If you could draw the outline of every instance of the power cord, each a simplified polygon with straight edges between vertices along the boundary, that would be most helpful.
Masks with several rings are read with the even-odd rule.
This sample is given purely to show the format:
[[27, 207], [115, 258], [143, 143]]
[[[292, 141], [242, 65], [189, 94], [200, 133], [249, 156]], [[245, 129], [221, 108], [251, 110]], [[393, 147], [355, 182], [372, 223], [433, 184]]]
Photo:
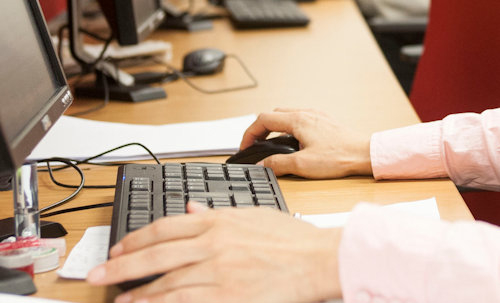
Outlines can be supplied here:
[[70, 208], [42, 214], [40, 216], [41, 218], [45, 218], [61, 214], [72, 212], [97, 208], [113, 206], [113, 202], [105, 202], [107, 203], [102, 203], [94, 204], [78, 207]]
[[[73, 199], [82, 189], [84, 187], [85, 179], [84, 175], [81, 169], [76, 165], [72, 163], [69, 159], [55, 157], [53, 158], [44, 159], [37, 162], [46, 162], [49, 168], [50, 166], [50, 162], [59, 162], [64, 163], [69, 166], [73, 168], [77, 171], [81, 178], [80, 183], [75, 191], [67, 197], [44, 208], [40, 209], [41, 214], [53, 208], [57, 207], [66, 203]], [[49, 174], [52, 180], [56, 185], [65, 187], [54, 179], [52, 173], [51, 169], [49, 169]]]
[[[188, 84], [189, 86], [198, 91], [207, 94], [215, 94], [236, 91], [246, 89], [254, 88], [258, 86], [258, 82], [248, 68], [241, 59], [237, 56], [233, 54], [228, 54], [225, 58], [233, 58], [238, 62], [252, 82], [251, 84], [227, 88], [212, 90], [206, 89], [199, 86], [195, 84], [190, 80], [188, 78], [189, 75], [185, 74], [171, 65], [165, 62], [159, 60], [151, 59], [156, 63], [164, 66]], [[171, 73], [167, 73], [163, 76], [166, 78], [173, 76]]]
[[[157, 164], [162, 164], [159, 160], [152, 152], [152, 151], [141, 143], [134, 142], [119, 146], [96, 155], [82, 160], [77, 160], [65, 158], [57, 157], [50, 158], [37, 161], [38, 163], [47, 162], [47, 170], [39, 170], [42, 171], [47, 171], [53, 183], [59, 186], [67, 188], [75, 188], [75, 191], [67, 197], [40, 210], [41, 217], [47, 217], [62, 213], [99, 207], [109, 206], [110, 205], [99, 204], [77, 207], [72, 210], [71, 209], [58, 211], [47, 214], [43, 214], [49, 210], [62, 205], [70, 201], [84, 188], [90, 188], [94, 189], [99, 188], [114, 188], [116, 185], [85, 185], [85, 179], [82, 169], [77, 165], [81, 164], [98, 165], [112, 166], [126, 164], [124, 163], [108, 163], [110, 162], [95, 163], [90, 161], [117, 150], [127, 147], [136, 145], [145, 149], [150, 154]], [[74, 168], [78, 173], [80, 177], [80, 181], [79, 185], [69, 185], [57, 181], [53, 175], [53, 171], [65, 169], [70, 167]], [[67, 164], [63, 166], [53, 170], [50, 164], [52, 162], [57, 162]]]
[[[91, 32], [83, 28], [79, 28], [79, 31], [91, 37], [96, 40], [104, 42], [104, 46], [96, 59], [82, 68], [81, 72], [77, 74], [71, 76], [80, 76], [80, 79], [77, 80], [73, 86], [76, 87], [83, 76], [94, 71], [96, 66], [103, 60], [104, 60], [104, 56], [111, 43], [114, 38], [112, 33], [107, 39], [97, 34]], [[100, 104], [93, 108], [86, 110], [81, 111], [76, 113], [70, 114], [70, 116], [80, 116], [88, 114], [99, 110], [107, 106], [110, 98], [109, 85], [107, 77], [104, 73], [101, 74], [103, 89], [104, 87], [104, 99], [102, 104]], [[68, 29], [68, 24], [63, 24], [58, 30], [58, 37], [59, 41], [57, 51], [61, 63], [63, 66], [63, 56], [62, 52], [64, 31]]]

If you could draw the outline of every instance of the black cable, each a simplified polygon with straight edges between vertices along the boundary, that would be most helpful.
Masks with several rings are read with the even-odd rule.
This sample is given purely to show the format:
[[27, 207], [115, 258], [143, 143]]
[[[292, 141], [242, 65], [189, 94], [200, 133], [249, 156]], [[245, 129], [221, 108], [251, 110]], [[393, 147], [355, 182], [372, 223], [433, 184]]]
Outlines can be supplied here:
[[[236, 87], [220, 89], [212, 90], [208, 90], [200, 87], [195, 84], [186, 77], [188, 76], [169, 64], [165, 62], [153, 59], [157, 64], [161, 64], [165, 66], [170, 70], [194, 89], [203, 93], [208, 94], [213, 94], [229, 92], [257, 87], [258, 83], [256, 79], [241, 59], [235, 55], [230, 54], [225, 57], [233, 58], [238, 61], [240, 65], [252, 81], [253, 83], [248, 85], [236, 86]], [[165, 74], [168, 75], [170, 74]]]
[[91, 65], [92, 68], [94, 68], [103, 58], [105, 54], [105, 53], [109, 47], [109, 46], [113, 39], [113, 35], [111, 35], [105, 42], [104, 46], [99, 55], [96, 59]]
[[[49, 163], [47, 163], [47, 165], [48, 169], [45, 171], [49, 172], [49, 175], [53, 183], [61, 187], [70, 188], [78, 188], [81, 186], [79, 185], [75, 185], [65, 184], [60, 182], [56, 180], [52, 173], [55, 170], [51, 168], [51, 167]], [[84, 185], [83, 188], [92, 189], [99, 189], [114, 188], [117, 186], [113, 185]], [[71, 159], [66, 159], [66, 160], [75, 162]]]
[[[37, 162], [46, 162], [49, 168], [50, 166], [50, 162], [60, 162], [72, 167], [80, 174], [81, 181], [76, 190], [71, 194], [67, 197], [46, 207], [41, 209], [39, 213], [43, 213], [51, 209], [64, 204], [71, 200], [81, 191], [83, 187], [85, 182], [85, 178], [83, 173], [81, 169], [76, 165], [67, 159], [55, 157], [53, 158], [44, 159]], [[49, 169], [49, 174], [52, 180], [56, 185], [63, 186], [53, 178], [53, 175], [51, 169]]]
[[147, 151], [150, 156], [154, 159], [157, 164], [161, 164], [161, 163], [151, 150], [142, 144], [137, 142], [132, 142], [134, 143], [128, 143], [114, 148], [94, 156], [85, 159], [77, 162], [80, 162], [77, 164], [86, 164], [90, 162], [88, 161], [95, 159], [112, 152], [126, 147], [136, 145], [141, 147]]
[[63, 61], [63, 56], [62, 52], [63, 46], [63, 40], [64, 30], [68, 29], [68, 24], [63, 24], [58, 30], [58, 44], [57, 53], [59, 57], [60, 63], [61, 61], [61, 66], [64, 66]]
[[[58, 41], [57, 53], [62, 66], [64, 66], [63, 61], [63, 55], [62, 53], [64, 36], [64, 31], [68, 29], [70, 25], [66, 24], [65, 24], [59, 27], [57, 36], [58, 38], [59, 43]], [[102, 37], [83, 28], [79, 28], [79, 31], [97, 40], [105, 42], [105, 49], [101, 53], [103, 56], [105, 51], [106, 51], [108, 47], [106, 44], [110, 45], [109, 44], [112, 40], [112, 35], [110, 38], [106, 38]]]
[[101, 73], [102, 83], [104, 90], [104, 99], [102, 103], [92, 108], [78, 112], [70, 114], [70, 116], [78, 117], [79, 116], [85, 115], [90, 113], [95, 112], [105, 107], [109, 104], [110, 96], [109, 85], [107, 76], [104, 72], [95, 70], [95, 67], [102, 61], [107, 50], [110, 44], [113, 39], [113, 35], [111, 35], [105, 42], [104, 46], [99, 55], [94, 61], [86, 66], [87, 73], [83, 68], [80, 75], [80, 79], [77, 80], [73, 86], [76, 88], [79, 82], [85, 74], [92, 71], [96, 71], [96, 73]]
[[[136, 145], [141, 147], [147, 151], [150, 156], [154, 159], [156, 163], [161, 165], [161, 163], [151, 150], [142, 144], [137, 142], [132, 142], [134, 143], [129, 143], [116, 147], [112, 149], [91, 157], [82, 160], [78, 160], [66, 158], [65, 159], [73, 162], [77, 165], [84, 164], [94, 165], [111, 166], [117, 166], [125, 164], [129, 164], [126, 162], [89, 162], [94, 159], [95, 159], [112, 152], [126, 147]], [[66, 165], [52, 170], [55, 171], [61, 170], [70, 167], [69, 165]], [[47, 171], [45, 170], [39, 170], [42, 171]]]
[[65, 213], [78, 211], [91, 209], [105, 207], [113, 206], [113, 202], [109, 202], [105, 203], [94, 204], [78, 207], [70, 208], [62, 210], [52, 212], [43, 214], [40, 215], [41, 218], [44, 218], [61, 214]]
[[93, 33], [85, 29], [80, 27], [79, 30], [81, 32], [97, 40], [101, 41], [106, 42], [109, 38], [102, 37], [95, 33]]
[[[142, 144], [134, 142], [122, 145], [112, 149], [91, 157], [85, 159], [80, 161], [66, 158], [56, 157], [40, 160], [36, 162], [47, 162], [47, 170], [52, 181], [56, 185], [67, 188], [77, 188], [74, 192], [67, 197], [46, 207], [41, 209], [39, 213], [43, 213], [51, 209], [66, 203], [72, 199], [84, 188], [100, 189], [103, 188], [115, 188], [115, 185], [85, 185], [85, 178], [82, 170], [78, 166], [79, 164], [102, 165], [102, 163], [93, 163], [89, 161], [100, 157], [108, 153], [110, 153], [119, 149], [134, 145], [137, 145], [145, 149], [153, 158], [157, 164], [161, 164], [158, 158], [153, 154], [151, 150]], [[53, 175], [53, 171], [64, 169], [69, 167], [74, 168], [79, 174], [81, 178], [81, 181], [79, 185], [71, 185], [62, 183], [56, 180]], [[55, 169], [51, 169], [50, 162], [58, 162], [65, 163], [66, 165]], [[117, 165], [117, 163], [113, 163], [112, 165]], [[110, 165], [108, 162], [106, 165]]]

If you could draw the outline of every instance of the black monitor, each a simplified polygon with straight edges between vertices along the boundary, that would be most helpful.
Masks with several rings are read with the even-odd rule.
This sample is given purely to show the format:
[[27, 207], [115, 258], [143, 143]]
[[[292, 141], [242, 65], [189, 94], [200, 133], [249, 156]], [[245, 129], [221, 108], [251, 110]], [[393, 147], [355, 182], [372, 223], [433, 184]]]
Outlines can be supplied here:
[[[80, 0], [68, 0], [68, 4], [70, 40], [70, 47], [72, 55], [80, 64], [82, 68], [82, 73], [96, 72], [96, 81], [75, 88], [75, 94], [82, 97], [99, 98], [137, 102], [158, 99], [166, 98], [164, 88], [138, 84], [133, 76], [123, 71], [110, 62], [97, 58], [86, 51], [84, 47], [83, 26], [83, 19], [84, 3]], [[119, 37], [121, 44], [137, 44], [148, 35], [161, 23], [165, 16], [164, 11], [159, 8], [159, 0], [98, 0], [101, 6], [115, 37]]]
[[142, 41], [154, 31], [163, 21], [165, 17], [165, 13], [161, 5], [160, 0], [98, 0], [109, 25], [114, 33], [119, 44], [124, 45], [133, 45]]
[[72, 102], [72, 97], [63, 72], [52, 45], [45, 21], [37, 0], [0, 0], [0, 48], [2, 53], [0, 59], [0, 178], [12, 175], [16, 169], [22, 165], [25, 159]]

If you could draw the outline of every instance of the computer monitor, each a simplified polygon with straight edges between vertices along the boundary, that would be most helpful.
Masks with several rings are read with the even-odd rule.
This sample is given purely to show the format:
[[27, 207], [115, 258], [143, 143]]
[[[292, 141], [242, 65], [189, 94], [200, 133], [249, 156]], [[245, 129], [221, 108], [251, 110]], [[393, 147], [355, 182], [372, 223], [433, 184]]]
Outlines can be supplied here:
[[160, 0], [98, 0], [109, 25], [116, 37], [119, 44], [124, 45], [132, 45], [137, 44], [142, 41], [154, 31], [163, 21], [165, 17], [165, 13], [161, 5]]
[[[97, 77], [95, 82], [76, 87], [75, 94], [82, 97], [99, 98], [128, 101], [137, 102], [149, 100], [166, 98], [164, 88], [137, 84], [133, 76], [125, 72], [106, 60], [100, 60], [85, 50], [84, 43], [84, 38], [82, 33], [84, 4], [81, 0], [68, 0], [68, 8], [70, 40], [70, 47], [72, 55], [80, 64], [84, 73], [95, 71]], [[114, 36], [119, 37], [127, 44], [138, 43], [154, 30], [164, 18], [165, 14], [159, 7], [159, 0], [98, 0], [107, 18]]]
[[22, 165], [25, 159], [72, 102], [72, 97], [60, 64], [57, 58], [46, 25], [37, 0], [0, 0], [0, 48], [2, 52], [0, 59], [0, 177], [12, 175], [16, 169]]

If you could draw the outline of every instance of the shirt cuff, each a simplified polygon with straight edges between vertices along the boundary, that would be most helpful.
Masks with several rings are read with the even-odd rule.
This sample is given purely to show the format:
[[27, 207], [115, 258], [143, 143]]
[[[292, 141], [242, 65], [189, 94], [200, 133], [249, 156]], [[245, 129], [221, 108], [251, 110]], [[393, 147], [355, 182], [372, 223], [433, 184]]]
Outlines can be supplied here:
[[374, 133], [371, 138], [370, 147], [370, 154], [373, 172], [375, 179], [408, 179], [444, 177], [448, 176], [442, 157], [441, 136], [441, 127], [442, 121], [434, 121], [436, 122], [423, 123], [401, 128]]

